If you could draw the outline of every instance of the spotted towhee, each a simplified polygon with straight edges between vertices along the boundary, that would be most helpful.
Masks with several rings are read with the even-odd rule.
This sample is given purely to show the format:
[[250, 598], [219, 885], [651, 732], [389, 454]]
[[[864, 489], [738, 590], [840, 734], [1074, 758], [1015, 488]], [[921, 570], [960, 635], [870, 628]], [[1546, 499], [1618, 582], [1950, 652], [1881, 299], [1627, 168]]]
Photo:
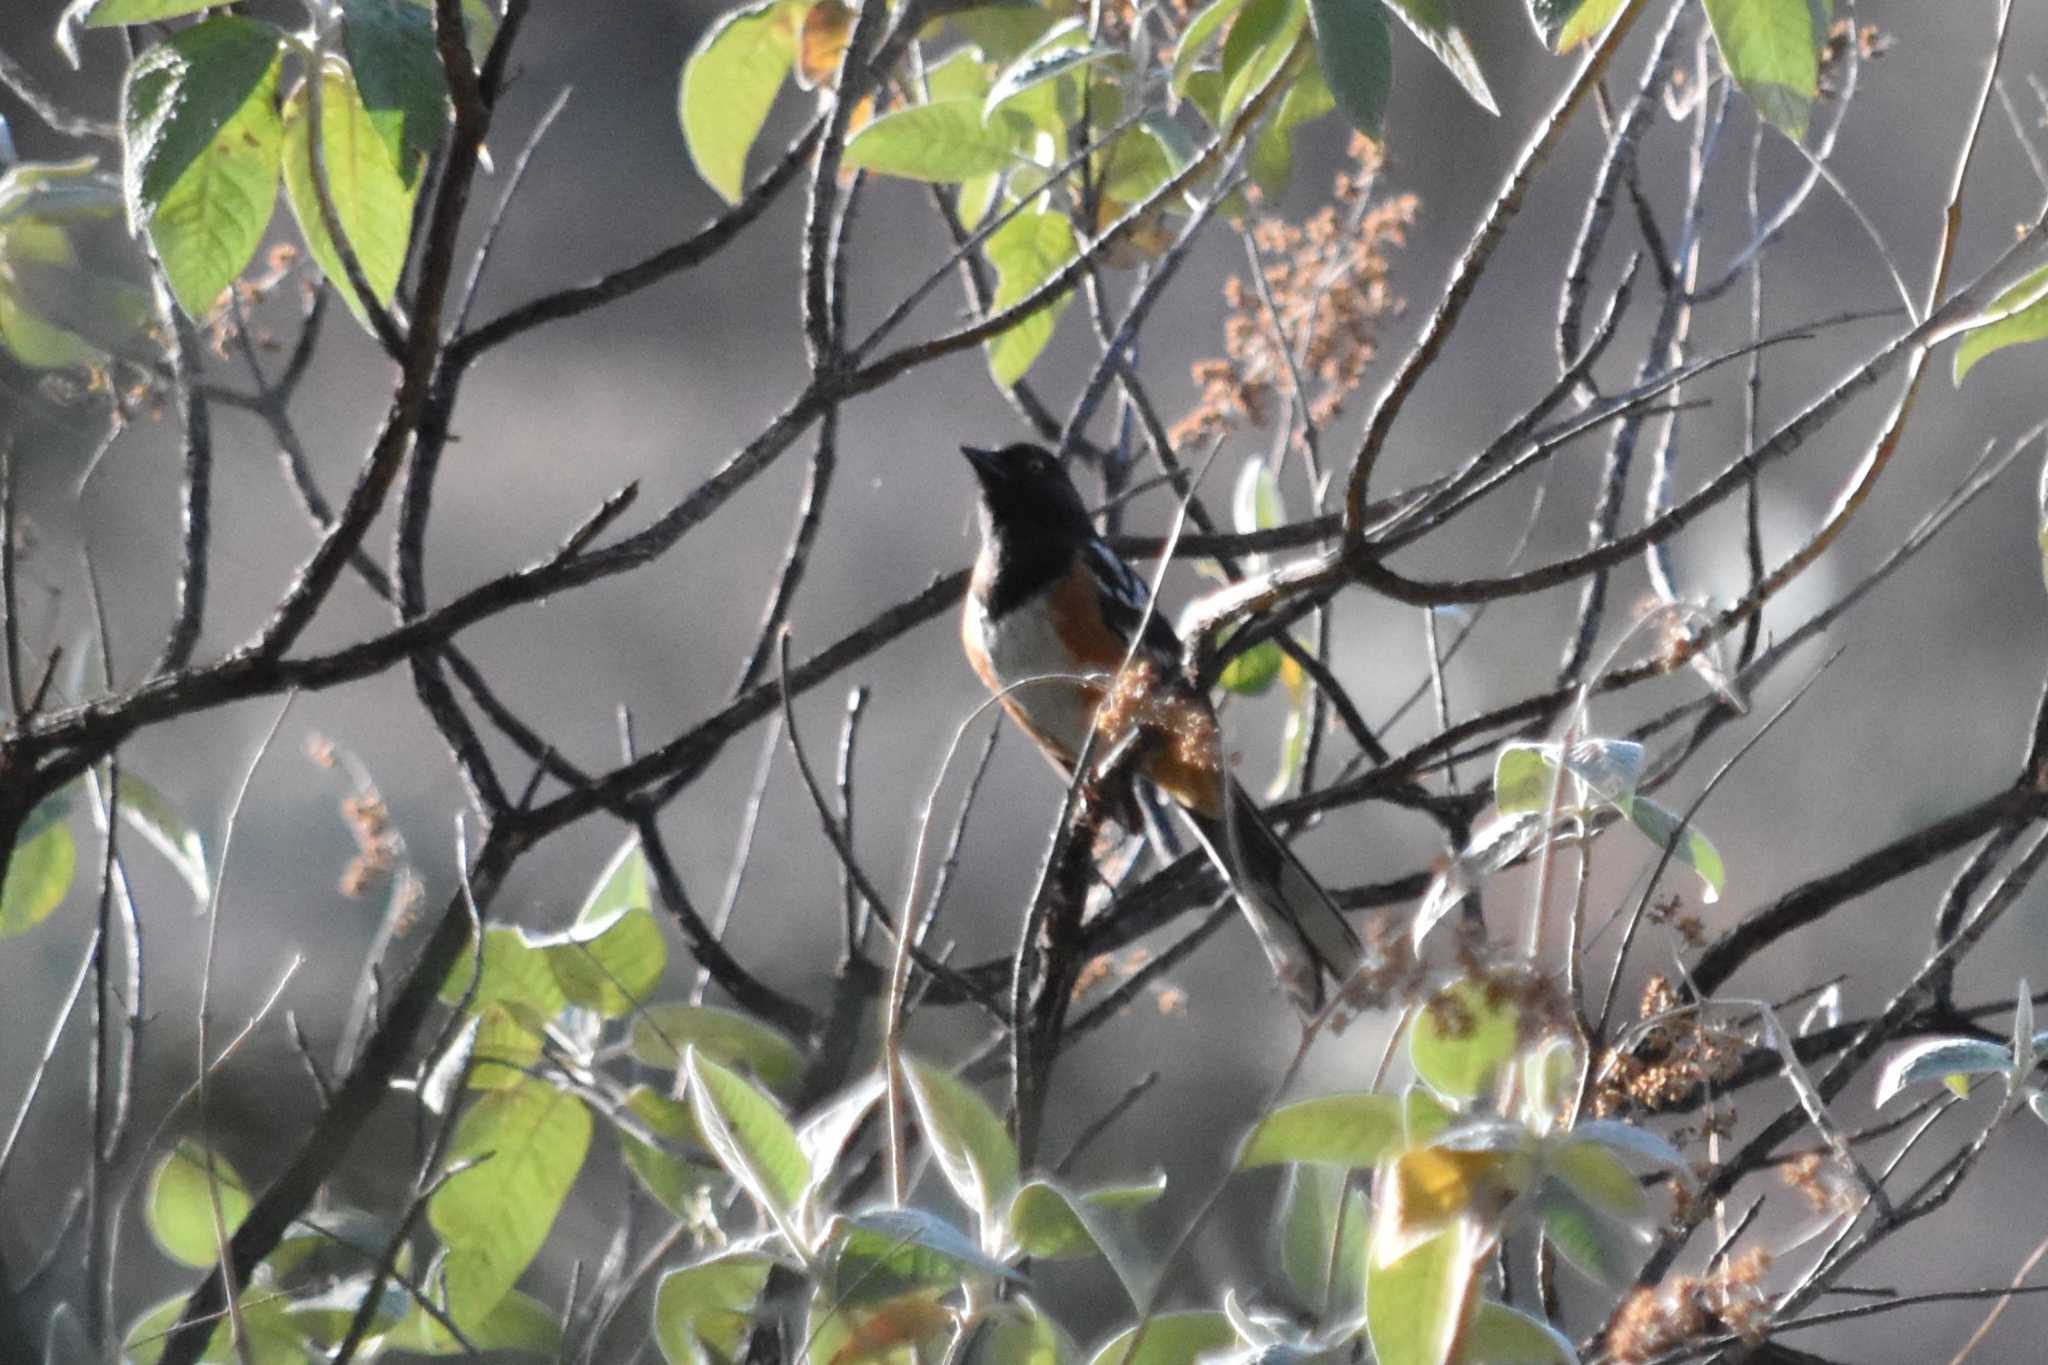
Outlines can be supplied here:
[[1279, 978], [1304, 1012], [1321, 1008], [1326, 973], [1342, 983], [1361, 961], [1360, 941], [1330, 898], [1263, 818], [1256, 804], [1226, 770], [1216, 713], [1182, 673], [1182, 646], [1169, 622], [1148, 608], [1147, 585], [1098, 534], [1072, 480], [1050, 452], [1023, 443], [995, 451], [963, 447], [979, 483], [982, 542], [964, 609], [963, 640], [969, 662], [1006, 709], [1063, 772], [1068, 773], [1092, 730], [1098, 756], [1135, 734], [1147, 743], [1137, 765], [1151, 785], [1171, 799], [1228, 881]]

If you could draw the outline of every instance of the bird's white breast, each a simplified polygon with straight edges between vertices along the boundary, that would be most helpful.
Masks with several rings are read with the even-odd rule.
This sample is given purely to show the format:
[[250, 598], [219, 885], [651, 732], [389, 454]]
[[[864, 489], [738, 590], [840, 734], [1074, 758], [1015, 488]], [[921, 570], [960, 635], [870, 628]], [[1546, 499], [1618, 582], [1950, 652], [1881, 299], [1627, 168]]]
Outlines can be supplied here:
[[1072, 680], [1071, 655], [1055, 630], [1043, 600], [1023, 604], [992, 620], [978, 600], [969, 607], [966, 621], [987, 656], [996, 686], [1013, 689], [1008, 698], [1029, 715], [1033, 728], [1071, 754], [1078, 753], [1092, 728], [1097, 694], [1071, 681], [1027, 681], [1053, 675]]

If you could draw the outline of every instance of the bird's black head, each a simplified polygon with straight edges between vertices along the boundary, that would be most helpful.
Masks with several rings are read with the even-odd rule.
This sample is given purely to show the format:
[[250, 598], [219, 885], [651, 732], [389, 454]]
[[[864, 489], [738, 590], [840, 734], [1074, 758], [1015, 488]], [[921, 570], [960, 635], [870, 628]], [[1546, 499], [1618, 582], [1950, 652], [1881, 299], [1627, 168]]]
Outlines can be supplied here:
[[971, 464], [979, 484], [985, 529], [1026, 532], [1035, 537], [1085, 539], [1093, 534], [1093, 526], [1080, 495], [1064, 468], [1051, 453], [1036, 445], [1018, 443], [996, 451], [963, 446], [962, 451]]

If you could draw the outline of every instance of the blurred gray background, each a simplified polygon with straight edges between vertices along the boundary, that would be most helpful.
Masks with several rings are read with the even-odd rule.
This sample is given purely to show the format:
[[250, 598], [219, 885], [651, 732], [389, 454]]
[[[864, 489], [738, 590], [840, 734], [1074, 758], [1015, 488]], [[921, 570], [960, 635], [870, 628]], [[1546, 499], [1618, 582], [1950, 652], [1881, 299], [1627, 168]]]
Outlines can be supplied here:
[[[2019, 764], [2048, 644], [2029, 455], [1935, 545], [1773, 683], [1759, 715], [1836, 648], [1845, 652], [1798, 713], [1737, 770], [1699, 817], [1730, 866], [1726, 902], [1700, 908], [1711, 931], [1796, 883], [1987, 793]], [[794, 264], [802, 196], [792, 193], [710, 266], [497, 351], [467, 381], [429, 547], [432, 591], [442, 598], [548, 550], [608, 492], [638, 479], [646, 518], [692, 487], [776, 412], [804, 377]], [[718, 207], [685, 158], [674, 114], [678, 67], [714, 8], [706, 3], [578, 5], [537, 2], [496, 128], [488, 205], [532, 122], [565, 85], [574, 92], [503, 232], [477, 316], [633, 260], [692, 231]], [[309, 733], [333, 737], [374, 773], [437, 907], [453, 888], [460, 786], [401, 675], [298, 698], [253, 788], [228, 865], [215, 1017], [239, 1025], [297, 952], [309, 956], [286, 1001], [323, 1051], [330, 1047], [381, 905], [336, 889], [354, 847], [336, 807], [344, 786], [302, 756]], [[809, 448], [801, 446], [653, 568], [522, 611], [463, 637], [508, 701], [583, 764], [611, 760], [621, 705], [652, 746], [721, 705], [752, 636], [793, 515]], [[1173, 975], [1179, 1008], [1148, 1000], [1063, 1060], [1050, 1152], [1149, 1067], [1164, 1079], [1082, 1169], [1123, 1178], [1163, 1165], [1178, 1192], [1152, 1225], [1162, 1239], [1213, 1180], [1294, 1044], [1295, 1027], [1239, 924]], [[1024, 435], [972, 352], [849, 407], [827, 526], [793, 616], [798, 657], [966, 560], [972, 550], [969, 482], [953, 448]], [[56, 588], [56, 638], [86, 629], [77, 550], [89, 544], [109, 593], [117, 671], [133, 680], [168, 624], [175, 559], [176, 432], [143, 425], [117, 444], [80, 498], [71, 491], [100, 425], [95, 409], [0, 391], [0, 419], [20, 443], [35, 578]], [[1409, 305], [1367, 387], [1375, 392], [1569, 64], [1543, 55], [1514, 6], [1464, 6], [1504, 116], [1488, 118], [1407, 38], [1398, 39], [1384, 190], [1419, 194], [1422, 215], [1392, 274]], [[1385, 492], [1443, 471], [1510, 421], [1551, 381], [1555, 283], [1602, 140], [1583, 118], [1538, 186], [1449, 351], [1409, 406], [1375, 482]], [[1991, 0], [1861, 5], [1896, 43], [1864, 76], [1834, 164], [1915, 289], [1924, 290], [1953, 163], [1989, 47]], [[2048, 415], [2043, 349], [1987, 360], [1957, 392], [1937, 354], [1900, 457], [1841, 546], [1773, 604], [1767, 622], [1787, 630], [1873, 565], [1982, 452]], [[960, 659], [949, 617], [895, 644], [848, 676], [872, 688], [857, 780], [859, 846], [886, 890], [903, 887], [915, 811], [980, 689]], [[1858, 1270], [1855, 1282], [1925, 1288], [2002, 1283], [2048, 1227], [2048, 1133], [2028, 1122], [1998, 1135], [1992, 1161], [1945, 1212]], [[837, 872], [785, 752], [779, 754], [732, 946], [776, 986], [816, 997], [836, 944]], [[256, 626], [312, 540], [258, 423], [219, 410], [214, 595], [201, 655], [231, 647]], [[1007, 736], [942, 930], [964, 962], [1007, 951], [1059, 794], [1049, 768]], [[1775, 949], [1732, 988], [1765, 997], [1841, 974], [1848, 1016], [1875, 1008], [1920, 957], [1943, 873], [1891, 885]], [[202, 926], [176, 880], [137, 852], [153, 1019], [145, 1041], [144, 1130], [190, 1076]], [[1881, 259], [1851, 212], [1824, 188], [1768, 260], [1768, 327], [1897, 303]], [[124, 754], [218, 845], [235, 777], [277, 711], [269, 700], [146, 732]], [[0, 955], [0, 1102], [13, 1105], [88, 933], [88, 878], [61, 911]], [[296, 415], [328, 488], [344, 488], [385, 407], [388, 369], [338, 309]], [[1576, 591], [1497, 605], [1447, 674], [1454, 718], [1549, 685]], [[38, 1160], [1, 1191], [0, 1247], [14, 1266], [32, 1261], [71, 1181], [85, 1047], [75, 1026], [26, 1136]], [[313, 1105], [280, 1026], [255, 1036], [218, 1090], [225, 1149], [258, 1181], [275, 1170]], [[920, 187], [887, 182], [868, 189], [851, 246], [854, 317], [875, 319], [947, 246]], [[1193, 401], [1188, 363], [1220, 351], [1221, 282], [1243, 265], [1235, 240], [1221, 234], [1193, 258], [1149, 330], [1143, 363], [1169, 413]], [[1774, 557], [1797, 543], [1829, 503], [1890, 405], [1890, 380], [1767, 478], [1766, 545]], [[698, 902], [717, 903], [760, 742], [752, 732], [672, 807], [665, 826]], [[1351, 600], [1341, 610], [1337, 667], [1370, 719], [1382, 717], [1423, 677], [1420, 616], [1382, 601]], [[1304, 840], [1309, 863], [1340, 886], [1399, 874], [1436, 855], [1430, 826], [1381, 805], [1341, 811]], [[1957, 279], [1972, 276], [2036, 213], [2043, 191], [1995, 106], [1968, 197]], [[495, 913], [534, 926], [565, 924], [622, 830], [592, 821], [525, 859]], [[74, 76], [48, 44], [55, 4], [0, 9], [0, 46], [86, 111], [112, 116], [119, 44], [94, 34]], [[1902, 325], [1883, 317], [1770, 353], [1764, 423], [1773, 427]], [[1946, 1359], [1982, 1311], [1960, 1304], [1903, 1314], [1799, 1343], [1858, 1361]], [[1478, 575], [1498, 568], [1526, 507], [1511, 494], [1399, 561], [1411, 573]], [[1740, 399], [1733, 372], [1695, 390], [1676, 472], [1681, 494], [1740, 450]], [[1959, 999], [2008, 998], [2017, 977], [2048, 975], [2036, 892], [1964, 974]], [[1198, 1272], [1212, 1286], [1246, 1273], [1272, 1198], [1268, 1178], [1243, 1179], [1197, 1248]], [[1712, 278], [1740, 244], [1747, 108], [1733, 118], [1710, 176], [1703, 274]], [[1602, 446], [1586, 442], [1564, 456], [1531, 553], [1539, 561], [1579, 548]], [[1676, 551], [1685, 590], [1725, 595], [1742, 584], [1738, 512], [1733, 505], [1692, 528]], [[2025, 76], [2048, 73], [2048, 12], [2021, 5], [2007, 61], [2014, 96], [2037, 139], [2048, 137]], [[1370, 1020], [1320, 1047], [1302, 1091], [1366, 1085], [1381, 1042]], [[610, 1188], [594, 1177], [535, 1284], [558, 1299], [572, 1247], [589, 1254], [614, 1215]], [[1076, 307], [1031, 378], [1058, 407], [1071, 400], [1095, 350]], [[1283, 708], [1277, 696], [1232, 708], [1233, 741], [1255, 786], [1268, 776]], [[1304, 136], [1289, 210], [1321, 203], [1347, 137], [1332, 119]], [[384, 610], [348, 580], [301, 648], [329, 647], [384, 628]], [[125, 1246], [124, 1313], [184, 1283], [135, 1225]], [[1683, 187], [1684, 131], [1665, 120], [1643, 148], [1644, 181], [1668, 217]], [[1622, 830], [1601, 846], [1595, 909], [1630, 900], [1648, 854]], [[1612, 733], [1697, 691], [1687, 674], [1594, 708], [1595, 729]], [[1083, 1276], [1055, 1274], [1049, 1298], [1085, 1340], [1116, 1311]], [[2031, 1360], [2048, 1311], [2020, 1301], [1978, 1358]], [[797, 707], [812, 752], [828, 753], [845, 699], [832, 687]], [[1695, 321], [1702, 351], [1742, 340], [1740, 290]], [[23, 158], [76, 154], [1, 94]], [[1605, 642], [1616, 640], [1648, 590], [1636, 567], [1619, 575]], [[1766, 205], [1797, 178], [1801, 162], [1773, 135], [1763, 156]], [[972, 1041], [960, 1016], [926, 1023], [925, 1049], [957, 1058]], [[1726, 730], [1677, 790], [1689, 796], [1756, 723]], [[1647, 323], [1638, 317], [1606, 370], [1618, 387]], [[1238, 457], [1264, 443], [1240, 439], [1209, 482], [1221, 503]], [[1752, 1117], [1790, 1102], [1780, 1085], [1738, 1097]], [[798, 99], [788, 91], [760, 146], [797, 126]], [[1643, 57], [1640, 33], [1610, 83], [1632, 89]], [[1420, 708], [1387, 738], [1396, 750], [1429, 732]], [[1600, 267], [1603, 297], [1627, 248], [1620, 231]], [[386, 1177], [355, 1172], [343, 1189], [372, 1199]], [[1355, 444], [1360, 400], [1324, 445]], [[1512, 881], [1491, 898], [1497, 915], [1525, 906]], [[934, 330], [959, 306], [951, 293], [920, 316]], [[1176, 568], [1171, 606], [1199, 585]], [[1133, 519], [1164, 524], [1157, 495]]]

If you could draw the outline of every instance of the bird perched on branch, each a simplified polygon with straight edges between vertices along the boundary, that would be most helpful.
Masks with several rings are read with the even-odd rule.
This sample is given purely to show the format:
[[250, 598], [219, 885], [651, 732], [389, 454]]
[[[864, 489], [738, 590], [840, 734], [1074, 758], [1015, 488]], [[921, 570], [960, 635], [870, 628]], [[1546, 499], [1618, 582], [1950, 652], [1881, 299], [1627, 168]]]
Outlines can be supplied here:
[[1000, 702], [1062, 772], [1069, 775], [1092, 731], [1098, 757], [1133, 739], [1146, 745], [1135, 761], [1140, 774], [1175, 805], [1231, 887], [1281, 982], [1304, 1013], [1323, 1006], [1325, 975], [1344, 982], [1361, 961], [1361, 942], [1332, 901], [1225, 768], [1217, 715], [1181, 670], [1181, 643], [1169, 622], [1148, 607], [1147, 585], [1099, 535], [1073, 482], [1057, 460], [1041, 447], [1020, 443], [997, 451], [963, 447], [979, 484], [981, 544], [963, 611], [963, 642], [971, 665]]

